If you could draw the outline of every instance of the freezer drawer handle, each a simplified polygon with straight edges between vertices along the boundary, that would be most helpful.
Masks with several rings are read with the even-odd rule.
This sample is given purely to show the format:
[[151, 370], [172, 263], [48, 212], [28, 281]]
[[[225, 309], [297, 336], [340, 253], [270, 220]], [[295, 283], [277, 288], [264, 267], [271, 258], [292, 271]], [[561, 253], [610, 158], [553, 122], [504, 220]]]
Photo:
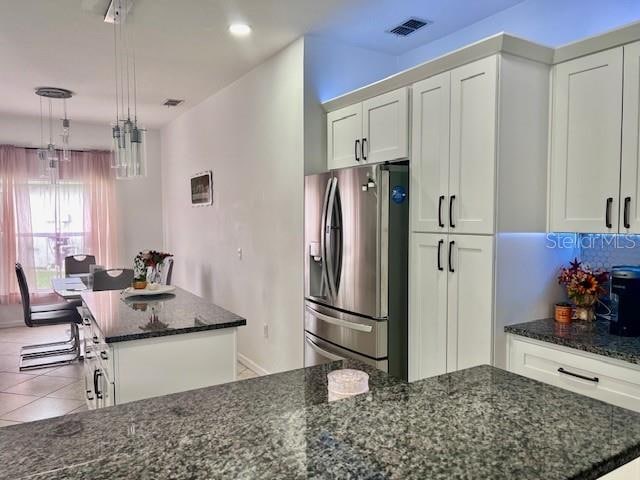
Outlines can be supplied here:
[[315, 317], [328, 323], [347, 328], [368, 333], [372, 333], [373, 327], [368, 325], [364, 325], [332, 317], [321, 313], [308, 306], [305, 307], [306, 311]]
[[600, 382], [598, 377], [589, 377], [568, 371], [561, 367], [560, 366], [557, 370], [559, 373], [571, 376], [596, 383]]
[[309, 345], [316, 353], [329, 359], [333, 361], [338, 361], [345, 360], [345, 359], [329, 352], [321, 348], [310, 339], [307, 336], [306, 340]]

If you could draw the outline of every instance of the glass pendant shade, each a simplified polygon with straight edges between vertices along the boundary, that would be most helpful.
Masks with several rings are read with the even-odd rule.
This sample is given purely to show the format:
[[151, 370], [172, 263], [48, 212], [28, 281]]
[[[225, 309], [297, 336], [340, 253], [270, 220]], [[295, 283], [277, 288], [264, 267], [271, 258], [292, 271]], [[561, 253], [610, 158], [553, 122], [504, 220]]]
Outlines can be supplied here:
[[70, 137], [70, 122], [66, 117], [62, 122], [62, 132], [61, 136], [62, 144], [62, 156], [60, 160], [65, 162], [71, 160], [70, 155], [70, 149], [69, 145]]
[[119, 125], [115, 124], [112, 128], [112, 136], [111, 159], [111, 168], [119, 168], [121, 164], [120, 159], [120, 144], [121, 130]]

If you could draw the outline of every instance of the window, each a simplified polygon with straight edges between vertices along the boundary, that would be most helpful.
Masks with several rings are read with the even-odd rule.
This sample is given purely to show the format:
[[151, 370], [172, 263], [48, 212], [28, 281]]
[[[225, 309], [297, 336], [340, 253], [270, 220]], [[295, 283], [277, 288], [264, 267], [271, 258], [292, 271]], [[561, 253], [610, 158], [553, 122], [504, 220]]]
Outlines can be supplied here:
[[57, 182], [53, 183], [41, 176], [41, 169], [35, 150], [5, 145], [0, 145], [0, 265], [0, 304], [18, 302], [20, 298], [14, 267], [16, 262], [22, 263], [31, 290], [51, 290], [51, 278], [64, 274], [64, 257], [78, 253], [95, 255], [99, 264], [110, 266], [115, 265], [117, 236], [114, 228], [115, 204], [115, 173], [110, 167], [110, 153], [103, 151], [71, 152], [71, 162], [60, 163]]
[[87, 233], [84, 228], [83, 214], [84, 208], [84, 186], [82, 182], [74, 181], [61, 181], [57, 184], [53, 184], [47, 181], [29, 181], [29, 196], [31, 213], [32, 241], [34, 252], [35, 284], [34, 288], [44, 290], [51, 289], [51, 279], [62, 275], [64, 271], [64, 257], [85, 252], [84, 240]]

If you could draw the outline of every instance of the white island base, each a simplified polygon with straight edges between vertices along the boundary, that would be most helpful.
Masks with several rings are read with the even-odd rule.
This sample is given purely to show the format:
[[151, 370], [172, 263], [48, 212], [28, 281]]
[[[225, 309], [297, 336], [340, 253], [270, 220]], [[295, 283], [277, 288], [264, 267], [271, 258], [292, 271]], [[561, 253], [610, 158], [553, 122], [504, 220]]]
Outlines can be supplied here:
[[86, 337], [85, 379], [88, 407], [92, 409], [234, 381], [236, 377], [236, 345], [237, 327], [173, 335], [106, 344], [99, 342], [93, 344], [93, 336]]

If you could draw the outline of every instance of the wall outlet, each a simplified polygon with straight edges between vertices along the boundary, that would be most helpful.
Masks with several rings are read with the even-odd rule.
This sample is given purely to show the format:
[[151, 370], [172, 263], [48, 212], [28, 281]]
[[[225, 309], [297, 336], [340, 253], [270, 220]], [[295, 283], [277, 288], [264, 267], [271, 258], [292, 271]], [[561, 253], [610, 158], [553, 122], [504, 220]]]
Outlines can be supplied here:
[[269, 328], [268, 324], [264, 324], [263, 327], [263, 332], [264, 338], [268, 338], [269, 334]]
[[242, 248], [238, 248], [237, 251], [237, 256], [240, 261], [242, 258]]

